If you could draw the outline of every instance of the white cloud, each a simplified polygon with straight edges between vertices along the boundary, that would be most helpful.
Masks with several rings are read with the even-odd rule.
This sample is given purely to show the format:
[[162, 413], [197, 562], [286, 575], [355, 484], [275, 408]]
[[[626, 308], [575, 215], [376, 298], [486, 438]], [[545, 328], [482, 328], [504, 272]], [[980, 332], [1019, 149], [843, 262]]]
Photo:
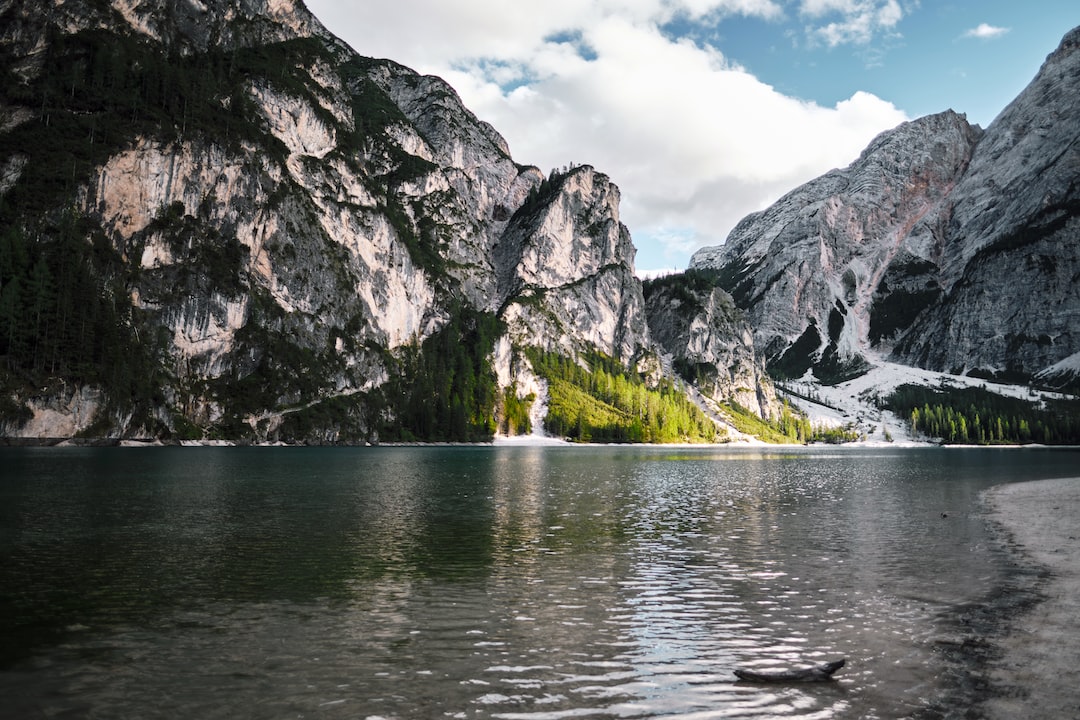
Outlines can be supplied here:
[[[694, 248], [719, 243], [745, 214], [763, 208], [800, 183], [853, 160], [876, 134], [907, 119], [894, 105], [861, 92], [829, 108], [783, 95], [729, 60], [716, 48], [666, 36], [660, 26], [679, 14], [736, 12], [769, 18], [771, 2], [751, 0], [546, 0], [527, 12], [499, 0], [459, 0], [443, 3], [401, 0], [389, 4], [332, 0], [307, 0], [314, 12], [362, 54], [390, 57], [417, 70], [442, 76], [458, 90], [467, 106], [506, 137], [516, 160], [548, 170], [574, 162], [592, 164], [622, 188], [622, 220], [630, 227], [639, 250], [638, 268], [684, 266]], [[822, 9], [863, 6], [862, 0], [812, 0]], [[875, 2], [878, 19], [890, 3]]]
[[992, 26], [986, 23], [982, 23], [975, 27], [965, 32], [963, 36], [966, 38], [987, 39], [992, 39], [997, 38], [1009, 32], [1010, 28]]
[[769, 19], [774, 19], [783, 15], [783, 9], [778, 3], [771, 0], [676, 0], [672, 6], [685, 12], [692, 18], [697, 19], [712, 15], [739, 15]]
[[[800, 14], [812, 22], [807, 29], [808, 35], [813, 39], [824, 43], [830, 47], [846, 44], [866, 45], [881, 33], [892, 34], [904, 15], [904, 10], [897, 0], [801, 0]], [[835, 17], [833, 21], [823, 24], [816, 24]]]

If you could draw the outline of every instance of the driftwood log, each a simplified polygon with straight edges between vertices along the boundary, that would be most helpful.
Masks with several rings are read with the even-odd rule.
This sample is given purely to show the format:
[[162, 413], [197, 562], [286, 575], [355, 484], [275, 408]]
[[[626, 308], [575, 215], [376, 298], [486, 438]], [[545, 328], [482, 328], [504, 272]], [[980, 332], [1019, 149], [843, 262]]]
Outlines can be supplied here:
[[846, 659], [841, 659], [836, 661], [805, 668], [780, 670], [754, 670], [742, 668], [734, 670], [735, 675], [742, 680], [750, 682], [793, 683], [800, 682], [822, 682], [832, 680], [832, 675], [838, 670], [845, 665]]

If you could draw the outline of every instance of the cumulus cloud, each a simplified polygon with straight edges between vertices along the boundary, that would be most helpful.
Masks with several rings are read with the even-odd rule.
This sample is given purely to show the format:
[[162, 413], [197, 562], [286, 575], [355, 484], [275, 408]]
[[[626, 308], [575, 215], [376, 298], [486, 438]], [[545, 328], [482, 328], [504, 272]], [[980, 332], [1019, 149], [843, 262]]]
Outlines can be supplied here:
[[976, 27], [968, 30], [962, 35], [966, 38], [987, 39], [992, 39], [997, 38], [1009, 32], [1010, 28], [992, 26], [986, 23], [981, 23]]
[[[590, 164], [609, 175], [622, 189], [622, 220], [630, 227], [639, 250], [638, 268], [684, 266], [695, 248], [722, 242], [732, 227], [748, 213], [763, 208], [796, 185], [852, 161], [876, 134], [907, 119], [895, 106], [863, 91], [829, 108], [788, 96], [763, 83], [712, 46], [665, 34], [663, 24], [678, 16], [732, 13], [768, 18], [781, 11], [772, 1], [760, 0], [547, 0], [524, 13], [519, 6], [495, 0], [458, 0], [447, 4], [408, 0], [385, 3], [308, 0], [309, 7], [332, 29], [363, 54], [390, 57], [420, 71], [440, 75], [458, 90], [467, 106], [506, 136], [516, 161], [548, 170], [573, 163]], [[803, 0], [807, 11], [824, 13], [867, 5], [859, 0]], [[874, 2], [879, 23], [887, 3]]]

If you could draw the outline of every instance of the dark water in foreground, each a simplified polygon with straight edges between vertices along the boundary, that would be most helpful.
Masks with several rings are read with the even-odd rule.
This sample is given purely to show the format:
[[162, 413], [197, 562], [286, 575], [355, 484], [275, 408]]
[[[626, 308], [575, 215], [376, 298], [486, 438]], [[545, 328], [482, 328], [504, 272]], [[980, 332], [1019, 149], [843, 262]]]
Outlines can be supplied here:
[[[949, 679], [967, 671], [940, 649], [955, 646], [957, 611], [999, 593], [1009, 571], [978, 513], [978, 491], [1001, 482], [1076, 475], [1080, 452], [1044, 450], [751, 450], [635, 448], [488, 447], [475, 448], [275, 449], [0, 449], [0, 717], [129, 718], [725, 718], [729, 717], [888, 718], [961, 712]], [[782, 666], [848, 657], [835, 684], [770, 687], [737, 682], [730, 670], [737, 665]]]

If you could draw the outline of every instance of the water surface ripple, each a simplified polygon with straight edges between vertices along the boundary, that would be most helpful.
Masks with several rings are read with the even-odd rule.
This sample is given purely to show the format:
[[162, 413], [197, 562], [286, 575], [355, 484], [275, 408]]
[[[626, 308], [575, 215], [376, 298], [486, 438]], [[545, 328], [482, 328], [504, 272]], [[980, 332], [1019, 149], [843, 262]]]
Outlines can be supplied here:
[[[956, 609], [984, 602], [1008, 582], [1005, 562], [989, 542], [975, 497], [993, 483], [1071, 474], [1080, 455], [1075, 451], [913, 450], [731, 450], [719, 449], [498, 447], [490, 448], [254, 449], [5, 449], [0, 458], [0, 717], [225, 718], [857, 718], [939, 717], [957, 711], [948, 679], [975, 671], [940, 649], [964, 644]], [[764, 687], [735, 680], [734, 666], [783, 667], [848, 658], [835, 683]]]

